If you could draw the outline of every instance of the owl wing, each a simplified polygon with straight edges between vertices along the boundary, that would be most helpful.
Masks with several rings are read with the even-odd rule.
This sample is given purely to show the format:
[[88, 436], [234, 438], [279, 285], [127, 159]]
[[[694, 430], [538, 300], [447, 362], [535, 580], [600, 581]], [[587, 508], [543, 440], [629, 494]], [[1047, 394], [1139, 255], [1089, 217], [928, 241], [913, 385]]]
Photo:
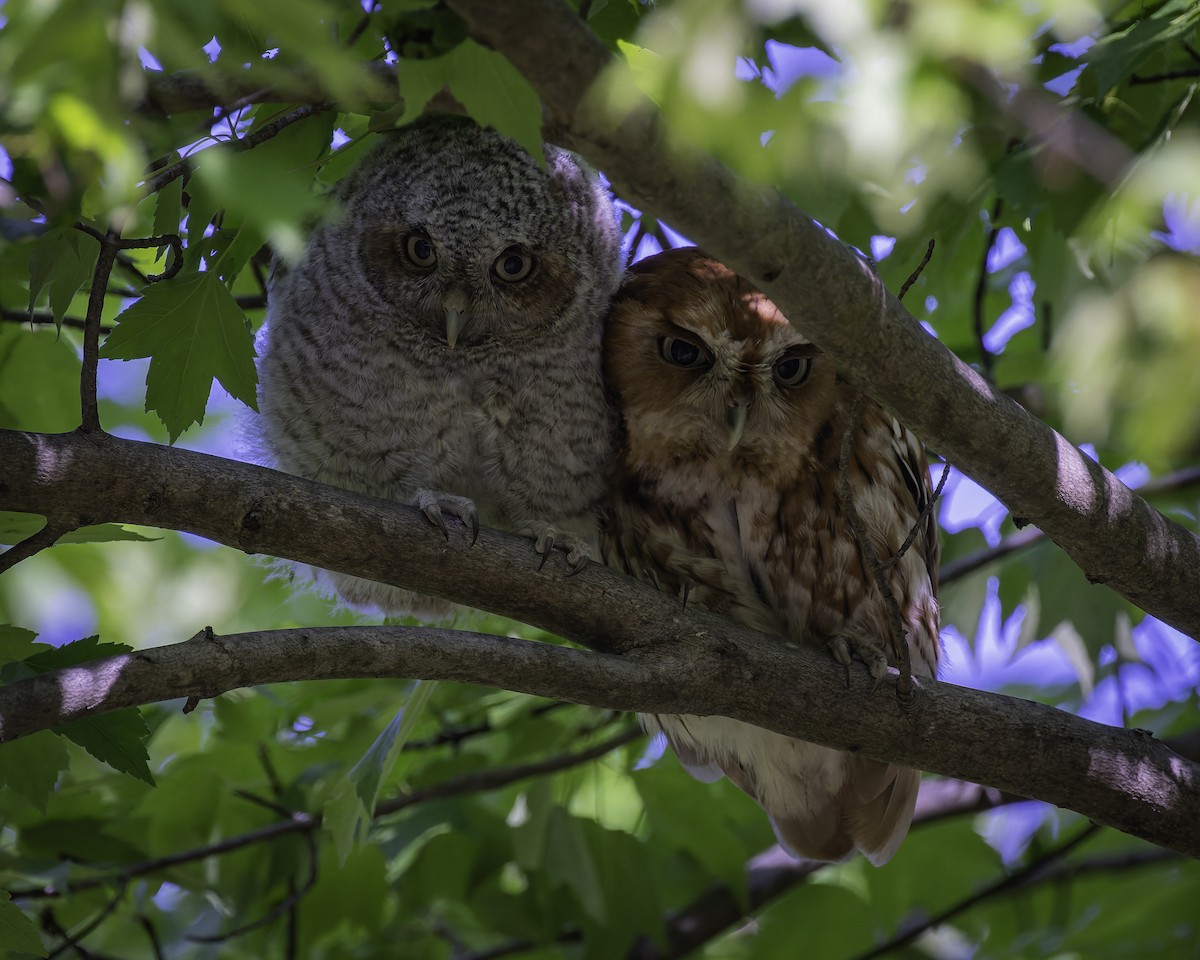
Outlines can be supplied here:
[[[888, 575], [909, 636], [910, 657], [914, 674], [930, 676], [937, 672], [937, 571], [940, 550], [934, 513], [922, 516], [933, 495], [926, 458], [919, 440], [880, 408], [868, 402], [860, 424], [851, 479], [863, 524], [880, 560], [887, 562], [919, 523], [913, 544]], [[809, 790], [804, 804], [782, 803], [751, 782], [749, 792], [768, 811], [780, 841], [801, 856], [838, 861], [859, 848], [873, 864], [882, 865], [892, 857], [909, 830], [920, 783], [920, 771], [848, 753], [842, 753], [843, 775], [839, 788], [822, 796]], [[847, 620], [871, 634], [868, 643], [890, 636], [890, 614], [859, 548], [857, 567], [863, 580], [857, 592], [851, 583], [841, 583], [845, 608], [858, 604]], [[802, 611], [784, 610], [786, 620], [803, 615]], [[853, 534], [843, 526], [840, 536], [853, 538]], [[841, 579], [854, 579], [849, 568]], [[820, 635], [827, 631], [818, 627], [811, 632]]]

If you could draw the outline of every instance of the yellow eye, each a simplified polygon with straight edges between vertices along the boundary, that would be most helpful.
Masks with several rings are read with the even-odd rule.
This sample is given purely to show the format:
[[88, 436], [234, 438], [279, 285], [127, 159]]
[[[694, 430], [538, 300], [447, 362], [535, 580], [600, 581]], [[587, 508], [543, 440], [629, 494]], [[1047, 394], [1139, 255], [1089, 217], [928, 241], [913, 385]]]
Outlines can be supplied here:
[[410, 261], [415, 265], [422, 268], [429, 268], [434, 266], [436, 262], [436, 252], [430, 239], [425, 234], [415, 233], [408, 236], [405, 243], [405, 252]]
[[513, 245], [503, 251], [493, 264], [493, 269], [497, 277], [509, 283], [517, 283], [527, 278], [534, 269], [534, 257], [518, 245]]

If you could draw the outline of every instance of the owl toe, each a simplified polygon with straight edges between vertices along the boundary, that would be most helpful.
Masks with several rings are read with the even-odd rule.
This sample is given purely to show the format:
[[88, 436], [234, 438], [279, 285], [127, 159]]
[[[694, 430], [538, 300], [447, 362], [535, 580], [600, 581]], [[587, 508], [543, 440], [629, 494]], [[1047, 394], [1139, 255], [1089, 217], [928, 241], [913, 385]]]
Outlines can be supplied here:
[[421, 489], [414, 494], [411, 504], [421, 510], [429, 521], [442, 532], [448, 541], [450, 534], [443, 515], [448, 514], [455, 517], [463, 523], [464, 527], [470, 530], [472, 546], [477, 541], [479, 530], [479, 522], [474, 502], [467, 498]]
[[847, 686], [849, 686], [849, 672], [853, 658], [863, 662], [873, 680], [872, 693], [888, 673], [888, 661], [881, 645], [870, 637], [857, 632], [848, 631], [831, 638], [828, 645], [835, 660], [845, 668]]
[[574, 575], [582, 571], [592, 559], [590, 545], [580, 538], [560, 531], [547, 521], [537, 521], [521, 529], [519, 535], [534, 539], [534, 548], [541, 558], [538, 569], [542, 569], [556, 546], [566, 551], [566, 560], [571, 569], [567, 575]]

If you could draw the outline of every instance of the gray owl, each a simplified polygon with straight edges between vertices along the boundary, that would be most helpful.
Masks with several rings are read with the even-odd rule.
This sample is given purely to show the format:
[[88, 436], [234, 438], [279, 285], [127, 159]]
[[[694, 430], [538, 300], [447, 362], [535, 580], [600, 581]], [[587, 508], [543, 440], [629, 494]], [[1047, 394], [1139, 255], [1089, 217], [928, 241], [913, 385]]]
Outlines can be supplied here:
[[[462, 117], [434, 114], [385, 136], [339, 187], [337, 215], [315, 231], [298, 266], [272, 279], [267, 322], [259, 336], [260, 412], [254, 429], [261, 459], [288, 473], [416, 506], [449, 536], [443, 514], [460, 518], [466, 532], [484, 524], [531, 536], [544, 559], [557, 543], [573, 566], [587, 562], [595, 537], [595, 509], [606, 493], [615, 419], [606, 401], [599, 356], [603, 317], [620, 279], [623, 260], [614, 206], [602, 181], [568, 152], [547, 145], [545, 169], [513, 142]], [[446, 602], [339, 574], [312, 572], [322, 586], [353, 605], [429, 617], [444, 616], [453, 608]]]

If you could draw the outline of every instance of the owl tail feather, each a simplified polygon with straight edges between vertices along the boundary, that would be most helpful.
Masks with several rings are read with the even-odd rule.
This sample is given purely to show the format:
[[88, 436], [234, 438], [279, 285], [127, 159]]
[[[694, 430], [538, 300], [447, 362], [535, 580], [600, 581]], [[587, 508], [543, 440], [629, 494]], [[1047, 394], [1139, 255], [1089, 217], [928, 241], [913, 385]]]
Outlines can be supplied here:
[[828, 803], [808, 810], [805, 815], [771, 816], [778, 840], [800, 857], [833, 862], [847, 860], [858, 848], [874, 866], [882, 866], [890, 860], [905, 837], [910, 826], [920, 781], [919, 771], [856, 757], [849, 761], [849, 776], [839, 793], [830, 797]]

